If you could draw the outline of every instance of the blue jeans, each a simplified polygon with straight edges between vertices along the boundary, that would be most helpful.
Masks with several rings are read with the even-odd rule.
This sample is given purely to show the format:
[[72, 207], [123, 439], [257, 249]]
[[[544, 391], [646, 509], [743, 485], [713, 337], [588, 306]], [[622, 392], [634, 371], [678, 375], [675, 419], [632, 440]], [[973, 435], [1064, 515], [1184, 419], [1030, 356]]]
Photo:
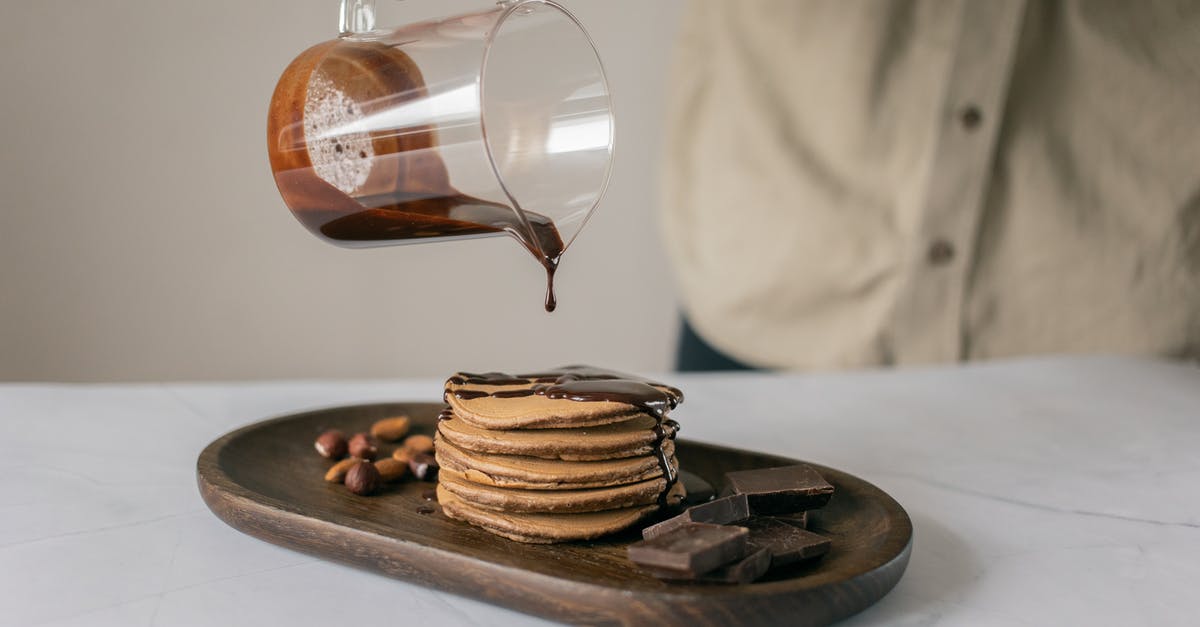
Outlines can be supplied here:
[[696, 333], [684, 315], [682, 322], [676, 354], [676, 370], [683, 372], [749, 370], [758, 370], [759, 368], [742, 363], [714, 348]]

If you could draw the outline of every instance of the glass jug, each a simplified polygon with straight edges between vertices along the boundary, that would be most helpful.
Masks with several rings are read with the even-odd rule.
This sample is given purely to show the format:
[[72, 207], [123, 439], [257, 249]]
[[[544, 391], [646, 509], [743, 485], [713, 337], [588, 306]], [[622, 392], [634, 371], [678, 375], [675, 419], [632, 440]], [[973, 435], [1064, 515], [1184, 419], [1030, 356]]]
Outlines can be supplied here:
[[[446, 240], [505, 234], [515, 237], [545, 266], [550, 280], [561, 256], [587, 220], [605, 191], [611, 170], [614, 126], [610, 95], [604, 71], [592, 41], [576, 18], [553, 0], [515, 0], [478, 12], [388, 29], [375, 28], [374, 0], [342, 0], [341, 36], [305, 50], [284, 71], [272, 97], [268, 119], [268, 152], [277, 187], [291, 212], [314, 234], [339, 246], [360, 247]], [[552, 282], [547, 295], [547, 311], [554, 308]]]

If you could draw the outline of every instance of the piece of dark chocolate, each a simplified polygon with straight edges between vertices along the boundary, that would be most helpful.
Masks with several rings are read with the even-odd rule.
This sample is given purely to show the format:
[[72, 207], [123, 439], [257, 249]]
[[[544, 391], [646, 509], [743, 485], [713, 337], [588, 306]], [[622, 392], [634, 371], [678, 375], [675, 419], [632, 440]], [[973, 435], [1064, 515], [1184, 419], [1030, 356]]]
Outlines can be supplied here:
[[721, 566], [744, 557], [747, 553], [749, 531], [744, 527], [694, 523], [688, 523], [669, 532], [649, 540], [644, 540], [630, 545], [627, 550], [630, 561], [653, 571], [673, 571], [681, 574], [683, 578], [705, 574]]
[[798, 465], [730, 472], [726, 474], [726, 483], [721, 495], [747, 494], [751, 511], [758, 514], [771, 514], [790, 513], [823, 507], [833, 494], [834, 488], [815, 469], [803, 464]]
[[802, 529], [807, 529], [808, 525], [808, 512], [804, 511], [786, 514], [774, 514], [769, 517], [798, 527]]
[[716, 497], [716, 490], [709, 482], [695, 474], [683, 469], [679, 469], [679, 481], [683, 484], [687, 494], [684, 503], [688, 505], [701, 504], [709, 501]]
[[759, 549], [743, 559], [700, 576], [699, 581], [717, 583], [742, 584], [753, 582], [764, 575], [772, 565], [772, 555], [768, 549]]
[[742, 524], [750, 531], [748, 541], [751, 551], [768, 550], [771, 554], [771, 568], [776, 568], [828, 553], [831, 543], [829, 539], [786, 522], [768, 517], [753, 517]]
[[735, 494], [698, 505], [692, 506], [680, 514], [644, 529], [642, 534], [644, 539], [653, 539], [689, 523], [706, 523], [720, 525], [734, 523], [747, 519], [750, 515], [747, 496], [743, 494]]
[[704, 574], [698, 574], [686, 571], [677, 571], [658, 569], [646, 569], [651, 575], [664, 581], [681, 582], [697, 582], [738, 584], [749, 583], [759, 578], [771, 568], [771, 554], [769, 550], [761, 549], [751, 552], [748, 556]]

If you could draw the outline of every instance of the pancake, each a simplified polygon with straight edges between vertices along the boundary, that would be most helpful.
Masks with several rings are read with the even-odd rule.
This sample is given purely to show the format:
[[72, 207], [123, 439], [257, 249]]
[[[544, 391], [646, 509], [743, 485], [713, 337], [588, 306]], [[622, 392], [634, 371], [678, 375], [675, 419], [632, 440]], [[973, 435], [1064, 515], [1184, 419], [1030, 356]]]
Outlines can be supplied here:
[[458, 497], [440, 483], [436, 492], [443, 512], [452, 519], [461, 520], [480, 527], [490, 532], [519, 542], [543, 544], [592, 539], [623, 530], [633, 525], [658, 509], [656, 505], [640, 506], [585, 513], [525, 513], [503, 512], [481, 508]]
[[[526, 456], [573, 461], [599, 460], [640, 456], [653, 454], [658, 436], [652, 430], [657, 421], [651, 416], [639, 415], [631, 419], [600, 426], [569, 429], [494, 430], [481, 429], [463, 420], [451, 419], [438, 422], [438, 431], [446, 440], [463, 450], [479, 453]], [[670, 422], [666, 428], [668, 438], [675, 434]]]
[[[457, 472], [467, 480], [476, 483], [501, 487], [546, 490], [596, 488], [631, 484], [662, 476], [662, 471], [657, 454], [625, 458], [590, 461], [574, 461], [552, 460], [528, 456], [482, 454], [464, 450], [455, 446], [443, 437], [439, 431], [435, 438], [436, 458], [440, 466]], [[672, 467], [679, 468], [674, 456], [674, 441], [667, 439], [661, 446]]]
[[530, 388], [533, 384], [503, 386], [447, 384], [445, 399], [458, 418], [482, 429], [501, 430], [587, 427], [627, 421], [644, 413], [623, 403], [609, 402], [577, 402], [565, 399], [551, 399], [537, 395], [515, 398], [484, 396], [476, 398], [460, 398], [454, 393], [465, 390], [490, 394], [497, 392], [506, 393]]
[[[588, 427], [630, 420], [639, 415], [652, 413], [647, 403], [657, 403], [663, 412], [682, 401], [682, 393], [675, 388], [618, 372], [581, 366], [572, 366], [534, 375], [481, 374], [457, 373], [447, 380], [443, 396], [459, 418], [479, 428], [497, 430]], [[612, 385], [609, 390], [618, 392], [607, 396], [623, 400], [581, 400], [569, 398], [557, 398], [533, 393], [534, 388], [556, 387], [560, 381], [568, 387], [581, 384], [585, 387]]]
[[567, 366], [532, 374], [458, 373], [446, 380], [444, 396], [448, 406], [439, 418], [434, 452], [441, 470], [437, 492], [444, 513], [451, 518], [464, 521], [503, 537], [522, 542], [550, 543], [592, 539], [626, 529], [666, 506], [678, 506], [687, 494], [683, 484], [675, 481], [679, 470], [673, 447], [678, 424], [666, 416], [684, 399], [680, 390], [629, 374], [586, 366]]
[[[590, 512], [658, 504], [660, 494], [667, 484], [662, 477], [620, 486], [575, 490], [534, 490], [496, 487], [472, 482], [460, 473], [443, 467], [439, 476], [439, 483], [456, 496], [478, 507], [504, 512], [523, 513], [567, 513]], [[666, 505], [675, 506], [687, 494], [681, 491], [677, 491], [677, 500], [672, 500], [675, 494], [669, 496]]]

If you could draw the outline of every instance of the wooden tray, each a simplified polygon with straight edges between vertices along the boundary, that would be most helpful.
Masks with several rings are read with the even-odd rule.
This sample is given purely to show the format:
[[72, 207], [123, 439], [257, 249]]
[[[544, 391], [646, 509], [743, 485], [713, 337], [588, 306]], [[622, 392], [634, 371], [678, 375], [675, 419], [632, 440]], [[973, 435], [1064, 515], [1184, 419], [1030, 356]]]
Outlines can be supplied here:
[[[200, 455], [197, 466], [198, 485], [205, 502], [218, 517], [242, 532], [285, 547], [534, 614], [571, 623], [711, 625], [748, 624], [824, 625], [863, 610], [890, 591], [904, 572], [911, 550], [912, 525], [906, 513], [893, 499], [873, 485], [845, 473], [815, 465], [837, 489], [829, 506], [810, 515], [810, 529], [832, 538], [832, 550], [824, 558], [747, 585], [666, 584], [642, 573], [625, 558], [625, 546], [639, 537], [636, 530], [597, 542], [524, 546], [446, 517], [437, 509], [431, 515], [417, 512], [431, 484], [407, 480], [374, 497], [359, 497], [321, 479], [329, 464], [313, 452], [313, 438], [327, 427], [362, 432], [376, 419], [404, 412], [412, 417], [415, 432], [433, 433], [440, 403], [394, 403], [324, 409], [276, 418], [242, 428], [215, 440]], [[676, 448], [681, 467], [717, 485], [726, 471], [797, 463], [789, 459], [679, 440]]]

